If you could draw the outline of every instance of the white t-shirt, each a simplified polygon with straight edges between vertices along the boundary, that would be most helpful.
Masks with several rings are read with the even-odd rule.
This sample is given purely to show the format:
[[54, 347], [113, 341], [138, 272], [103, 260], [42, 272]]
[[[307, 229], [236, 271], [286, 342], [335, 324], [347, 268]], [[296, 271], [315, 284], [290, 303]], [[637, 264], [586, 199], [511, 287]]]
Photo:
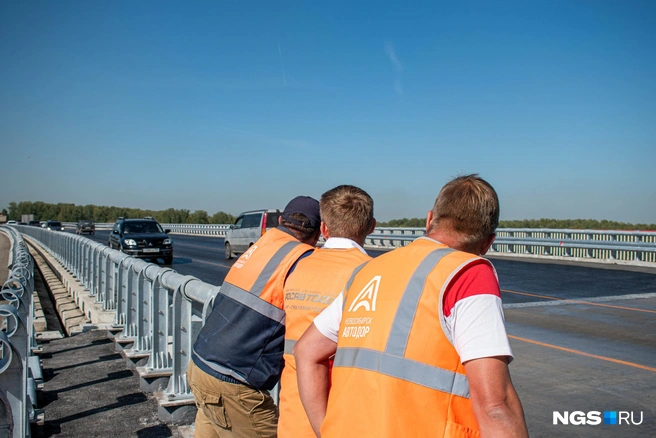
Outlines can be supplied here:
[[347, 238], [335, 237], [331, 237], [327, 239], [322, 248], [331, 249], [343, 249], [358, 248], [362, 253], [367, 254], [365, 250], [356, 242], [352, 240]]
[[[495, 356], [507, 356], [512, 360], [512, 354], [505, 328], [503, 311], [498, 282], [494, 269], [484, 261], [465, 267], [451, 282], [445, 292], [442, 318], [448, 331], [447, 336], [453, 340], [453, 344], [463, 363], [469, 360]], [[321, 313], [314, 319], [314, 325], [328, 339], [337, 342], [343, 307], [343, 294], [341, 294]]]

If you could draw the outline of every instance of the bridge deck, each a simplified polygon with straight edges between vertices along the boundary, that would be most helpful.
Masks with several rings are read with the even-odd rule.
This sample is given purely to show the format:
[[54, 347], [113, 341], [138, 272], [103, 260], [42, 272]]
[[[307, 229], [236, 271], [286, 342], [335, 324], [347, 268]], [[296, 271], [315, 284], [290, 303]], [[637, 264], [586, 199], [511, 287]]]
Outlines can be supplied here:
[[[531, 437], [611, 437], [656, 436], [656, 269], [617, 270], [586, 266], [521, 262], [514, 260], [494, 260], [501, 282], [508, 331], [516, 359], [511, 365], [511, 374], [523, 404]], [[43, 362], [45, 387], [40, 396], [40, 407], [45, 408], [46, 426], [34, 429], [34, 436], [139, 436], [178, 436], [177, 428], [159, 423], [155, 401], [139, 391], [138, 380], [134, 373], [125, 369], [125, 361], [116, 354], [104, 331], [94, 331], [70, 338], [55, 340], [44, 346]], [[633, 411], [636, 421], [642, 411], [643, 422], [640, 426], [610, 425], [591, 426], [553, 425], [553, 411], [576, 411]], [[177, 270], [194, 269], [200, 253], [207, 253], [207, 243], [186, 238], [176, 240], [178, 255], [173, 267]], [[230, 266], [228, 261], [204, 259], [218, 282]]]

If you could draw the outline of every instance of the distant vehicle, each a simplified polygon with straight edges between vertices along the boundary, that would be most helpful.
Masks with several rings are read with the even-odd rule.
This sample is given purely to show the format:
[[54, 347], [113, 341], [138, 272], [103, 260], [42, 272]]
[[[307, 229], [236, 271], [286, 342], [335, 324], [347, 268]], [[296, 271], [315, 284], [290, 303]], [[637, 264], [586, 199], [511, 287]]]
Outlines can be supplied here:
[[9, 220], [8, 222], [7, 220], [7, 225], [17, 225], [17, 221], [15, 220]]
[[27, 223], [22, 221], [20, 221], [16, 224], [19, 225], [27, 225]]
[[269, 230], [278, 226], [279, 219], [282, 214], [280, 210], [273, 210], [255, 210], [242, 213], [239, 215], [235, 222], [226, 233], [225, 242], [225, 259], [232, 259], [235, 254], [240, 254], [244, 252]]
[[80, 220], [76, 225], [76, 234], [80, 235], [83, 234], [87, 233], [92, 235], [95, 234], [95, 225], [93, 221], [89, 220]]
[[41, 226], [41, 225], [40, 221], [36, 220], [30, 220], [28, 224], [30, 226]]
[[63, 231], [66, 229], [65, 228], [60, 221], [53, 220], [49, 220], [46, 224], [46, 228], [49, 230], [56, 231]]
[[43, 228], [47, 228], [47, 221], [40, 221], [40, 226]]
[[129, 255], [134, 257], [155, 259], [159, 258], [163, 259], [165, 265], [171, 264], [173, 260], [173, 246], [172, 239], [167, 235], [171, 230], [163, 230], [160, 224], [155, 220], [151, 218], [143, 219], [128, 219], [120, 218], [116, 222], [109, 236], [108, 246], [113, 249], [117, 249]]

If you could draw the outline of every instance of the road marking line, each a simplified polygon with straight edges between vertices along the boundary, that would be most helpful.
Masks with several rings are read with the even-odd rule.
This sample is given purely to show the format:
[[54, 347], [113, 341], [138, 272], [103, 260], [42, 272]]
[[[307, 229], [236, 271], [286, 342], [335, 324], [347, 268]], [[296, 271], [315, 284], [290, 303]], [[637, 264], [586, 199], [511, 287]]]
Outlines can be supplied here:
[[506, 292], [516, 294], [529, 296], [543, 298], [553, 300], [562, 300], [564, 299], [549, 296], [534, 294], [524, 292], [520, 292], [511, 290], [501, 289], [502, 292]]
[[230, 268], [233, 266], [231, 265], [227, 265], [219, 263], [210, 262], [197, 259], [192, 259], [193, 261], [193, 263], [200, 263], [223, 267]]
[[577, 350], [545, 343], [529, 339], [519, 337], [511, 335], [508, 335], [509, 338], [534, 344], [541, 346], [555, 349], [592, 358], [598, 359], [610, 362], [629, 366], [653, 372], [656, 372], [656, 368], [654, 368], [634, 363], [597, 355], [587, 353]]
[[175, 246], [189, 247], [195, 248], [208, 250], [215, 251], [224, 251], [217, 248], [200, 246], [181, 243], [176, 243]]
[[[597, 303], [589, 301], [574, 300], [542, 295], [528, 293], [502, 289], [500, 291], [509, 293], [529, 296], [543, 298], [551, 300], [560, 301], [564, 303], [583, 304], [595, 306], [612, 308], [624, 310], [636, 311], [656, 314], [655, 310], [628, 307]], [[650, 293], [645, 295], [651, 295]], [[616, 299], [622, 299], [621, 297]]]

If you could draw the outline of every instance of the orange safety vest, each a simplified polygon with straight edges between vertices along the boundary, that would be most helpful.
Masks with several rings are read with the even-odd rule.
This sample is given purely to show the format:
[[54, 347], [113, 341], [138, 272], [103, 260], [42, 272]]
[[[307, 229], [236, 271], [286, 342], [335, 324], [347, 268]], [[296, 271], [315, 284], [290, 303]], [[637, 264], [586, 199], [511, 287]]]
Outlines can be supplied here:
[[[263, 300], [281, 309], [284, 308], [284, 301], [283, 288], [288, 272], [300, 256], [314, 248], [306, 244], [301, 243], [292, 235], [277, 228], [270, 230], [237, 259], [225, 278], [224, 282], [258, 296]], [[287, 247], [291, 248], [288, 252], [283, 250]]]
[[337, 297], [356, 268], [372, 259], [357, 248], [341, 249], [317, 249], [312, 255], [299, 261], [294, 271], [287, 280], [284, 290], [285, 294], [286, 325], [285, 342], [285, 367], [282, 374], [279, 408], [280, 412], [277, 435], [281, 438], [316, 438], [307, 417], [299, 396], [295, 361], [293, 355], [293, 346], [311, 324], [315, 317]]
[[467, 265], [482, 258], [455, 250], [428, 238], [420, 238], [408, 245], [381, 256], [364, 265], [349, 281], [345, 298], [326, 417], [321, 429], [322, 438], [353, 436], [379, 438], [418, 437], [422, 436], [455, 438], [476, 437], [480, 436], [469, 395], [469, 384], [460, 358], [443, 328], [443, 297], [450, 280]]
[[285, 320], [283, 287], [287, 276], [294, 263], [305, 253], [315, 248], [300, 242], [284, 228], [270, 230], [236, 261], [226, 277], [220, 291], [215, 298], [213, 308], [198, 336], [193, 348], [192, 358], [197, 366], [207, 373], [219, 379], [233, 383], [241, 382], [260, 389], [271, 390], [279, 380], [284, 364], [283, 355]]

